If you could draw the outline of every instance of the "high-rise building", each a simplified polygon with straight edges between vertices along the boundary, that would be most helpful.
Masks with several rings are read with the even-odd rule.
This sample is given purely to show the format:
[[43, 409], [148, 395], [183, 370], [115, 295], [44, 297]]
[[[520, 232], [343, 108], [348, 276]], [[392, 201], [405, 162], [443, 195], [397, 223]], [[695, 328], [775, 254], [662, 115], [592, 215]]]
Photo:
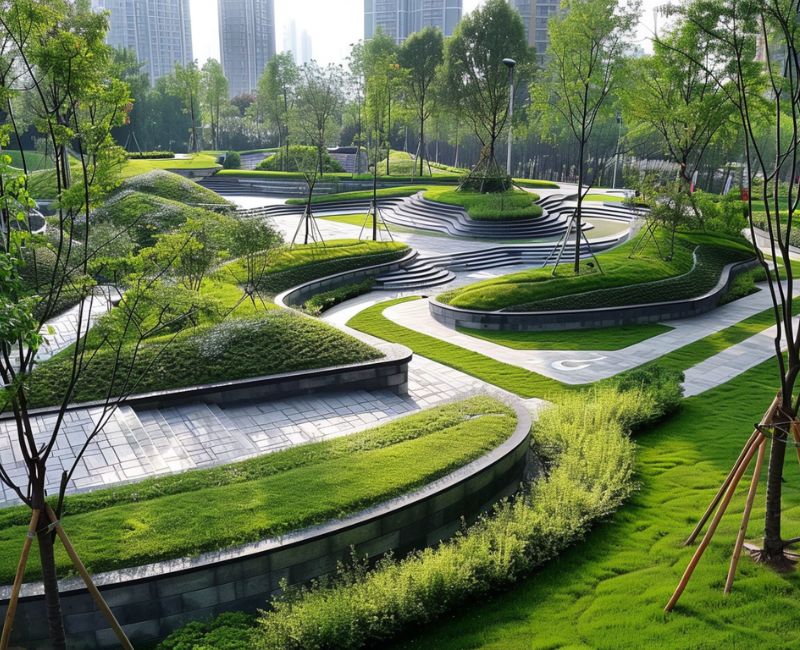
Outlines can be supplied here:
[[462, 0], [364, 0], [364, 37], [369, 40], [379, 28], [399, 44], [413, 33], [427, 26], [437, 27], [446, 36], [450, 36], [461, 18], [462, 10]]
[[218, 0], [219, 22], [219, 34], [221, 61], [229, 85], [231, 97], [254, 91], [267, 62], [275, 55], [275, 33], [274, 4], [273, 0]]
[[309, 63], [313, 59], [311, 37], [307, 31], [303, 30], [301, 35], [299, 57], [298, 63], [303, 64]]
[[109, 10], [109, 29], [106, 40], [109, 45], [118, 48], [126, 48], [134, 50], [139, 61], [143, 63], [152, 83], [172, 71], [177, 63], [185, 65], [193, 61], [189, 0], [92, 0], [93, 10]]
[[535, 48], [538, 62], [543, 63], [549, 43], [548, 25], [549, 18], [560, 9], [560, 0], [510, 0], [510, 4], [519, 12], [524, 24], [529, 45]]

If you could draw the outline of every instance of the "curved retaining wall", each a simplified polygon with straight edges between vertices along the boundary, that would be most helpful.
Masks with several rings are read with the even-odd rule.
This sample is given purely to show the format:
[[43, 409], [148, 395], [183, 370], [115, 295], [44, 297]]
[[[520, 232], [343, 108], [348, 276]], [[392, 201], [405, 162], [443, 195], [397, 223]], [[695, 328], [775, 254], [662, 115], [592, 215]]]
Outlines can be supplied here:
[[[390, 550], [400, 555], [450, 537], [461, 527], [463, 517], [471, 522], [500, 499], [513, 493], [524, 478], [532, 417], [520, 400], [503, 397], [515, 409], [518, 421], [515, 431], [503, 444], [482, 457], [419, 490], [339, 520], [275, 538], [219, 552], [96, 575], [95, 580], [134, 644], [151, 643], [191, 620], [203, 619], [231, 610], [254, 611], [265, 606], [284, 578], [290, 584], [304, 584], [312, 579], [335, 572], [338, 562], [348, 562], [353, 548], [358, 556], [375, 560]], [[61, 581], [63, 613], [71, 648], [92, 650], [119, 647], [109, 627], [78, 579]], [[24, 585], [12, 637], [12, 647], [40, 650], [51, 647], [45, 633], [43, 593], [39, 585]], [[0, 589], [0, 617], [5, 615], [10, 587]]]
[[412, 248], [406, 256], [394, 261], [338, 273], [314, 280], [305, 283], [289, 289], [277, 295], [274, 300], [275, 304], [284, 307], [300, 306], [313, 295], [338, 288], [349, 284], [353, 284], [389, 272], [399, 270], [414, 260], [419, 254]]
[[710, 311], [718, 306], [722, 297], [737, 274], [754, 267], [757, 263], [753, 260], [726, 265], [716, 286], [706, 294], [692, 299], [593, 309], [526, 312], [482, 311], [456, 308], [429, 298], [429, 310], [434, 319], [449, 327], [462, 327], [476, 329], [518, 331], [533, 331], [598, 328], [632, 324], [650, 323], [696, 316]]

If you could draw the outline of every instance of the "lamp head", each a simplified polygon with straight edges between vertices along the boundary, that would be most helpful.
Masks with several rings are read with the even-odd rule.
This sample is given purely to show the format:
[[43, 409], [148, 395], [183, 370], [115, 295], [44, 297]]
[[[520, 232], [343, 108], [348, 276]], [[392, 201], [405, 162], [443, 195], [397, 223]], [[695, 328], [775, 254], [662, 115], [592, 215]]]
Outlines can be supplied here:
[[516, 63], [515, 59], [509, 58], [504, 58], [502, 61], [504, 65], [506, 65], [511, 71], [515, 67]]

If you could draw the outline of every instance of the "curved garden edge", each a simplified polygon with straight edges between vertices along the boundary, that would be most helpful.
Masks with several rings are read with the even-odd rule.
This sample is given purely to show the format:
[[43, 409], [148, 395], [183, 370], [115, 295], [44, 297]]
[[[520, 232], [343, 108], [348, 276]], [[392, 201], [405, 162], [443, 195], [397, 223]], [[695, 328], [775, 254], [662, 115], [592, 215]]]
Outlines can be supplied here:
[[516, 312], [475, 310], [454, 307], [438, 301], [434, 298], [429, 298], [429, 308], [432, 317], [440, 323], [453, 328], [457, 326], [466, 328], [517, 331], [533, 331], [571, 329], [588, 329], [624, 325], [649, 323], [695, 316], [708, 312], [717, 307], [722, 297], [738, 274], [754, 268], [758, 263], [754, 259], [729, 264], [724, 267], [717, 285], [705, 294], [691, 299], [590, 309]]
[[[391, 551], [403, 554], [450, 537], [462, 527], [464, 518], [471, 522], [503, 498], [516, 492], [526, 473], [530, 445], [531, 415], [522, 401], [505, 393], [491, 393], [514, 409], [518, 421], [512, 434], [497, 447], [473, 461], [422, 488], [340, 519], [261, 541], [197, 556], [98, 574], [94, 578], [120, 622], [135, 642], [155, 641], [185, 623], [227, 610], [255, 610], [281, 589], [282, 579], [295, 586], [335, 571], [338, 563], [350, 560], [352, 551], [373, 560]], [[66, 607], [65, 622], [71, 639], [85, 648], [116, 648], [116, 640], [78, 577], [61, 581], [60, 588]], [[43, 607], [43, 592], [40, 584], [27, 584], [23, 586], [14, 641], [28, 648], [47, 648], [47, 638], [39, 640], [38, 631], [25, 623], [35, 620], [36, 609]], [[7, 606], [10, 586], [0, 588], [0, 613]]]
[[410, 249], [408, 253], [400, 259], [375, 265], [363, 267], [318, 278], [288, 289], [275, 296], [274, 303], [280, 307], [295, 307], [301, 305], [313, 295], [371, 278], [383, 273], [397, 270], [411, 262], [420, 254], [414, 249]]

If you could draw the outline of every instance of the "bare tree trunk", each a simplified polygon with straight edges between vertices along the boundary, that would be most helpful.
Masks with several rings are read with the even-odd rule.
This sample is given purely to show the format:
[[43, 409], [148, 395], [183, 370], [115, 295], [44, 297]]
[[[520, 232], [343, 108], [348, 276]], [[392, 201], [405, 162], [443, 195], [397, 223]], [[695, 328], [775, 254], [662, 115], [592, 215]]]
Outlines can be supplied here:
[[418, 149], [420, 153], [419, 156], [419, 176], [422, 177], [424, 171], [423, 168], [423, 162], [425, 154], [424, 129], [424, 118], [422, 114], [420, 116], [419, 145]]
[[45, 501], [44, 496], [43, 478], [42, 477], [34, 488], [35, 493], [33, 507], [42, 511], [37, 537], [45, 596], [46, 615], [50, 641], [54, 650], [66, 650], [66, 637], [64, 628], [54, 553], [54, 535], [47, 526], [52, 523], [46, 515], [44, 505]]
[[579, 148], [578, 177], [578, 189], [577, 204], [574, 223], [576, 228], [575, 241], [574, 266], [574, 273], [577, 275], [580, 271], [580, 257], [581, 241], [582, 219], [583, 186], [584, 172], [584, 151], [585, 143], [582, 138]]

